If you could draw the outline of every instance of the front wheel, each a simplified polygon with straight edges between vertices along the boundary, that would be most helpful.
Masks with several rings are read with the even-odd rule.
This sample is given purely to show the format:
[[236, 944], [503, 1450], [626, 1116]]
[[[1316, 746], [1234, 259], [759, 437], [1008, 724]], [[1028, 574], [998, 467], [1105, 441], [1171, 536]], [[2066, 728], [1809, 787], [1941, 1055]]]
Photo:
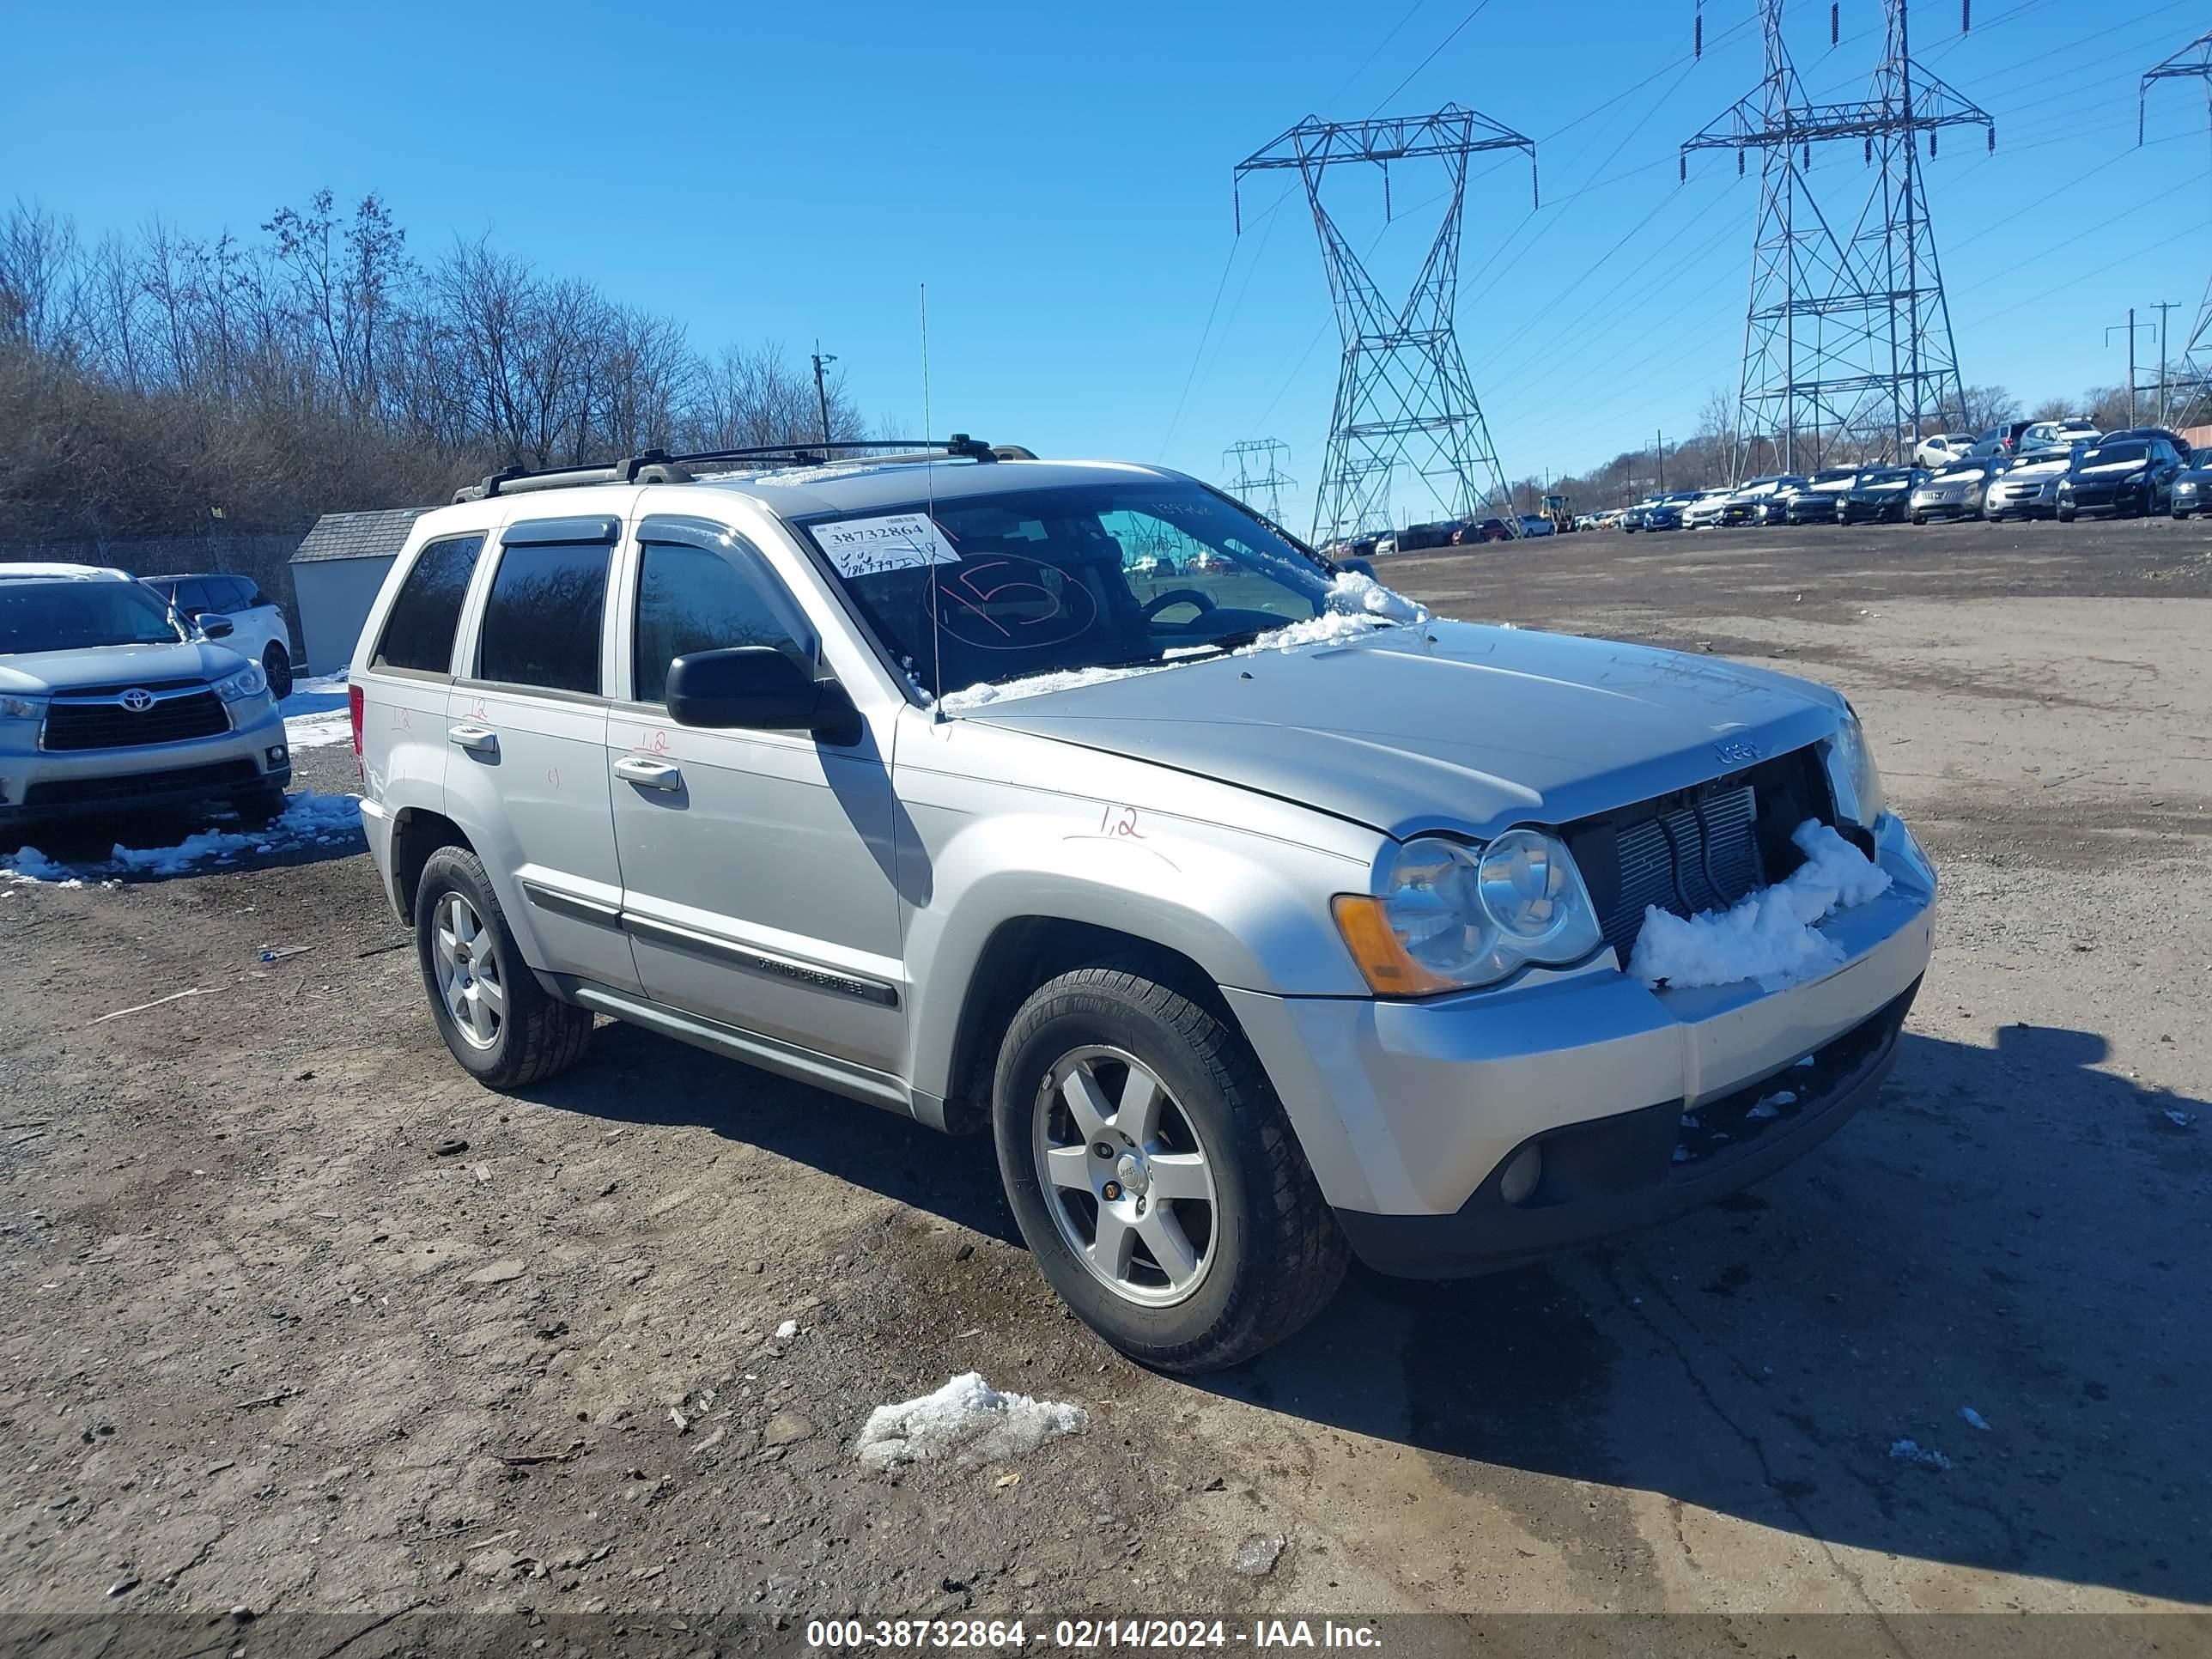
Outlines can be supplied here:
[[1135, 1360], [1166, 1371], [1195, 1373], [1231, 1366], [1268, 1348], [1306, 1324], [1332, 1297], [1347, 1265], [1347, 1249], [1258, 1060], [1240, 1033], [1181, 992], [1148, 976], [1144, 963], [1105, 963], [1065, 974], [1038, 988], [1017, 1012], [1001, 1046], [993, 1091], [993, 1122], [1001, 1177], [1018, 1224], [1042, 1273], [1065, 1302], [1103, 1339]]
[[2176, 504], [2170, 508], [2170, 517], [2176, 521], [2186, 521], [2191, 516], [2191, 511]]
[[583, 1056], [593, 1024], [590, 1012], [556, 1000], [543, 988], [525, 962], [481, 861], [466, 848], [447, 846], [432, 853], [418, 881], [414, 913], [419, 963], [436, 1024], [456, 1061], [488, 1087], [506, 1091], [540, 1081], [570, 1068]]
[[1912, 514], [1911, 522], [1916, 526], [1925, 526], [1928, 522], [1927, 514], [1921, 512], [1917, 512]]
[[272, 696], [280, 702], [290, 695], [294, 688], [293, 667], [289, 654], [282, 646], [272, 642], [264, 653], [263, 665]]
[[2059, 522], [2068, 524], [2075, 522], [2077, 515], [2075, 509], [2062, 507], [2057, 511], [2056, 517]]

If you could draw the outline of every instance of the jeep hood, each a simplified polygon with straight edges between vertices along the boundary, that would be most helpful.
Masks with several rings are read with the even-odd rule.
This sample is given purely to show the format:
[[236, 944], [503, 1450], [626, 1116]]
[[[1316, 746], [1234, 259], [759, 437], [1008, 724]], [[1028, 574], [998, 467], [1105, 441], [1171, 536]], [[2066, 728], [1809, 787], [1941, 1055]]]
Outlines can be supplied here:
[[217, 643], [195, 641], [142, 645], [108, 646], [68, 650], [0, 654], [0, 693], [37, 695], [67, 692], [89, 686], [127, 687], [158, 682], [191, 679], [214, 680], [235, 672], [246, 664], [241, 654]]
[[1436, 828], [1486, 836], [1517, 822], [1557, 824], [1708, 780], [1829, 736], [1844, 703], [1834, 692], [1804, 681], [1714, 659], [1584, 638], [1455, 622], [1388, 628], [1346, 642], [1283, 649], [1264, 647], [1085, 686], [994, 701], [961, 717], [1250, 787], [1400, 836]]

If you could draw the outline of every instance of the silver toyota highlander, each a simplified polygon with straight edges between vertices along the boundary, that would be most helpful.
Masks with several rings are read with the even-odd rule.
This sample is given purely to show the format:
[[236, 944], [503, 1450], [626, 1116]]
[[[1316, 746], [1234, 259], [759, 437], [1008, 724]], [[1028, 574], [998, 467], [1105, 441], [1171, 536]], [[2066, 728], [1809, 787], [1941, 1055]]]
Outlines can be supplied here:
[[[1431, 618], [1197, 480], [1139, 465], [1050, 462], [959, 439], [942, 449], [843, 461], [739, 452], [494, 478], [417, 521], [368, 618], [350, 675], [369, 843], [396, 913], [414, 926], [429, 1008], [458, 1062], [493, 1088], [523, 1087], [577, 1061], [602, 1013], [952, 1131], [991, 1130], [1010, 1206], [1044, 1276], [1103, 1338], [1148, 1364], [1189, 1371], [1231, 1364], [1283, 1338], [1325, 1304], [1351, 1255], [1392, 1273], [1475, 1273], [1672, 1216], [1765, 1176], [1825, 1138], [1877, 1091], [1929, 956], [1936, 876], [1881, 790], [1853, 714], [1836, 692], [1788, 676], [1623, 644]], [[1887, 875], [1886, 889], [1819, 923], [1820, 971], [1797, 979], [1631, 975], [1646, 922], [1723, 910], [1790, 878], [1825, 824]]]
[[263, 669], [220, 642], [232, 632], [227, 620], [198, 627], [180, 620], [173, 607], [123, 571], [80, 565], [0, 563], [0, 829], [14, 839], [54, 822], [160, 807], [228, 803], [256, 824], [282, 812], [291, 767], [284, 724]]

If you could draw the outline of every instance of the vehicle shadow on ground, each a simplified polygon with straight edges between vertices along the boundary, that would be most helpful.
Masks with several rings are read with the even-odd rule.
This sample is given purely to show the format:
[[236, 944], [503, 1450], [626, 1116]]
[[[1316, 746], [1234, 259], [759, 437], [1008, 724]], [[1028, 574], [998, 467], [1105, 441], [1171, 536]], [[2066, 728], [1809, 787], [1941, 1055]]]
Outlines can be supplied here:
[[[42, 880], [70, 878], [131, 884], [325, 862], [364, 853], [367, 843], [357, 822], [342, 830], [324, 827], [315, 833], [295, 833], [282, 823], [252, 829], [227, 807], [201, 810], [165, 808], [0, 832], [0, 856], [23, 866], [26, 848], [38, 855], [25, 872]], [[236, 839], [193, 858], [181, 856], [191, 837], [208, 835]], [[162, 855], [172, 851], [180, 854], [172, 861]], [[67, 866], [56, 872], [48, 865]]]
[[949, 1138], [907, 1118], [684, 1045], [627, 1023], [603, 1022], [593, 1035], [588, 1063], [573, 1073], [520, 1091], [522, 1097], [550, 1108], [643, 1126], [694, 1126], [798, 1162], [981, 1234], [1018, 1246], [1021, 1242], [1000, 1188], [988, 1136]]
[[[2184, 1540], [2206, 1530], [2201, 1471], [2212, 1462], [2212, 1428], [2191, 1403], [2212, 1363], [2212, 1341], [2196, 1314], [2206, 1104], [2094, 1070], [2108, 1047], [2094, 1034], [2015, 1024], [1990, 1049], [1910, 1034], [1881, 1103], [1765, 1186], [1676, 1223], [1539, 1267], [1454, 1285], [1391, 1280], [1358, 1269], [1316, 1323], [1258, 1361], [1193, 1385], [1274, 1413], [1413, 1447], [1452, 1488], [1527, 1487], [1531, 1474], [1650, 1492], [1832, 1544], [2186, 1600], [2212, 1599], [2212, 1561]], [[987, 1137], [950, 1140], [921, 1126], [621, 1024], [602, 1025], [585, 1067], [524, 1092], [542, 1105], [613, 1121], [703, 1127], [1017, 1246]], [[1944, 1469], [1891, 1455], [1906, 1438], [1949, 1462]], [[1540, 1501], [1522, 1517], [1541, 1534], [1555, 1517]], [[1957, 1414], [1970, 1402], [1992, 1426], [1977, 1431]]]
[[1360, 1272], [1310, 1330], [1255, 1362], [1200, 1385], [1282, 1413], [1407, 1445], [1426, 1455], [1443, 1484], [1490, 1489], [1540, 1534], [1548, 1513], [1514, 1481], [1516, 1471], [1649, 1492], [1836, 1545], [2194, 1601], [2212, 1599], [2204, 1483], [2212, 1437], [2197, 1402], [2212, 1352], [2200, 1300], [2205, 1103], [2093, 1070], [2108, 1046], [2093, 1033], [2014, 1024], [1992, 1050], [1909, 1034], [1881, 1102], [1800, 1164], [1697, 1216], [1547, 1264], [1456, 1285], [1401, 1282]]

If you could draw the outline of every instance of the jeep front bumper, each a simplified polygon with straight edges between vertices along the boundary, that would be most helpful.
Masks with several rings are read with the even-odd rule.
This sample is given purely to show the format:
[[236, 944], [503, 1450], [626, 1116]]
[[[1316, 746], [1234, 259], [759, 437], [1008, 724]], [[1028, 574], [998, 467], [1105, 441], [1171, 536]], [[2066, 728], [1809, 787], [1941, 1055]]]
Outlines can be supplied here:
[[[1891, 890], [1821, 924], [1846, 956], [1820, 980], [1769, 992], [1751, 982], [1694, 990], [1653, 990], [1609, 967], [1419, 1003], [1224, 991], [1272, 1078], [1323, 1191], [1361, 1258], [1383, 1272], [1443, 1278], [1486, 1271], [1663, 1219], [1762, 1178], [1823, 1139], [1877, 1092], [1930, 954], [1936, 881], [1933, 870], [1901, 821], [1890, 815], [1877, 830], [1877, 860], [1893, 878]], [[1504, 1195], [1515, 1160], [1533, 1146], [1540, 1154], [1533, 1190]]]

